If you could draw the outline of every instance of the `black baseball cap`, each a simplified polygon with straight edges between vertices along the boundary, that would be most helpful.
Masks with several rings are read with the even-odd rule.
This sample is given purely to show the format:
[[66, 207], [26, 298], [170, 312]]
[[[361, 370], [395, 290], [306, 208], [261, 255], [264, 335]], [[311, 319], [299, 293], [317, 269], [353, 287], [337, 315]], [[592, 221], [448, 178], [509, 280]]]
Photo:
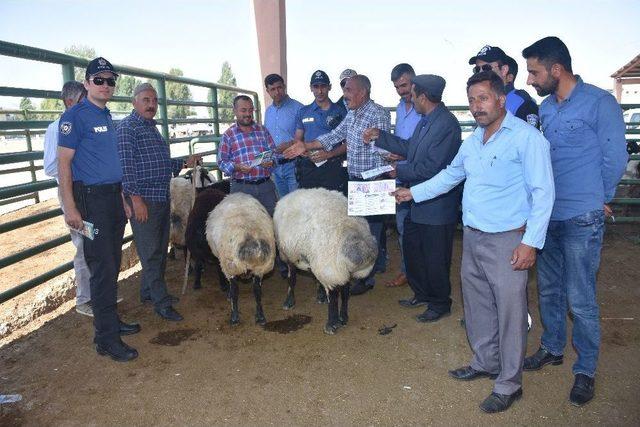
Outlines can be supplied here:
[[329, 85], [330, 84], [330, 80], [328, 76], [324, 71], [320, 70], [316, 70], [312, 75], [310, 81], [310, 85], [319, 84]]
[[113, 66], [109, 61], [102, 57], [98, 57], [90, 61], [86, 69], [85, 75], [85, 79], [89, 79], [90, 76], [97, 74], [101, 72], [111, 72], [116, 78], [119, 74], [115, 72]]
[[493, 46], [485, 45], [477, 54], [469, 59], [469, 64], [474, 65], [478, 59], [487, 62], [491, 62], [500, 61], [505, 62], [507, 57], [506, 53], [502, 49], [498, 47]]

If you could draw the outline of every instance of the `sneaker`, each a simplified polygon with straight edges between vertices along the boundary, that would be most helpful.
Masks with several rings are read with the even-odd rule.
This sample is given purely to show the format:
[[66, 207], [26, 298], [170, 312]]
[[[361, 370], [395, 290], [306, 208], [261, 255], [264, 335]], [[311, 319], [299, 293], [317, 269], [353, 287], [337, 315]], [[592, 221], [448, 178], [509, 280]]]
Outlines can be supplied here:
[[90, 301], [82, 304], [76, 305], [76, 312], [83, 315], [90, 317], [94, 317]]

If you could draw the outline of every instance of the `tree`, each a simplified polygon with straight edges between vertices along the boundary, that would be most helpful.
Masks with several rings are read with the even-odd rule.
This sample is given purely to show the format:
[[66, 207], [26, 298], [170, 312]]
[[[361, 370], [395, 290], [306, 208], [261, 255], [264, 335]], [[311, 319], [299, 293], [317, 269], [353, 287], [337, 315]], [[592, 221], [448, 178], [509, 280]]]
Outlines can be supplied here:
[[34, 107], [30, 98], [26, 98], [26, 97], [21, 99], [19, 108], [22, 110], [34, 110]]
[[[45, 110], [64, 111], [65, 107], [61, 99], [43, 99], [40, 104], [40, 109]], [[44, 113], [39, 115], [39, 120], [54, 120], [59, 117], [61, 113]]]
[[[64, 49], [64, 53], [75, 56], [91, 60], [96, 57], [96, 53], [94, 48], [84, 45], [73, 45]], [[75, 67], [74, 74], [74, 78], [76, 81], [83, 82], [85, 78], [85, 68], [81, 68]]]
[[[188, 100], [192, 100], [192, 96], [189, 88], [187, 84], [171, 81], [167, 81], [165, 86], [167, 98], [171, 100], [178, 100], [183, 101]], [[168, 118], [187, 118], [188, 116], [195, 115], [195, 112], [188, 106], [174, 106], [168, 106]], [[169, 74], [173, 76], [183, 76], [182, 70], [178, 68], [171, 68]]]
[[[230, 65], [226, 60], [222, 65], [221, 75], [217, 83], [232, 86], [236, 86], [237, 82]], [[218, 90], [218, 105], [232, 105], [234, 99], [238, 92], [232, 92], [224, 90]], [[234, 117], [232, 109], [227, 108], [218, 108], [219, 116], [219, 120], [223, 122], [226, 121], [233, 121]], [[212, 103], [213, 97], [212, 91], [210, 89], [208, 96], [208, 101]], [[213, 117], [212, 109], [210, 109], [210, 117]]]

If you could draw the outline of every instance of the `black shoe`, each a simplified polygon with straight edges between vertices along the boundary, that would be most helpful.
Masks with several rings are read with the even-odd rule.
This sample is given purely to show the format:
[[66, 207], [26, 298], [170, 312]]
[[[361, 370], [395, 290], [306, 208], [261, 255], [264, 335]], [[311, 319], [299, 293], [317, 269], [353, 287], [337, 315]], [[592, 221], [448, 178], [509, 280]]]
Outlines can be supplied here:
[[141, 327], [140, 325], [136, 323], [128, 324], [124, 322], [120, 321], [119, 324], [119, 333], [121, 336], [126, 335], [132, 335], [137, 333], [141, 331]]
[[458, 380], [467, 381], [474, 380], [480, 378], [487, 377], [491, 379], [496, 379], [498, 375], [489, 373], [490, 372], [476, 370], [470, 366], [466, 366], [453, 370], [449, 371], [449, 375], [453, 378]]
[[557, 365], [561, 365], [563, 362], [563, 355], [556, 356], [548, 352], [548, 351], [541, 347], [536, 353], [531, 356], [524, 359], [523, 370], [526, 371], [531, 371], [540, 370], [544, 366], [548, 364]]
[[582, 406], [588, 402], [594, 397], [594, 393], [595, 383], [594, 379], [584, 374], [576, 374], [574, 384], [571, 390], [569, 399], [572, 405], [577, 406]]
[[138, 357], [138, 351], [120, 341], [114, 343], [105, 345], [97, 344], [95, 345], [96, 350], [99, 355], [105, 355], [110, 357], [114, 360], [120, 362], [126, 362], [134, 359]]
[[366, 284], [364, 280], [359, 280], [355, 285], [351, 287], [350, 291], [350, 295], [360, 295], [365, 293], [374, 288], [373, 287]]
[[506, 395], [493, 392], [479, 405], [480, 409], [487, 413], [495, 413], [504, 411], [510, 407], [515, 400], [519, 399], [522, 395], [522, 389], [520, 388], [515, 392], [509, 395]]
[[[177, 303], [179, 302], [179, 298], [175, 296], [169, 294], [169, 300], [172, 305]], [[152, 303], [154, 303], [153, 302], [150, 296], [146, 297], [141, 298], [141, 303], [145, 304]]]
[[170, 306], [160, 309], [156, 309], [155, 312], [161, 317], [166, 320], [171, 321], [182, 321], [184, 317], [180, 315], [172, 306]]
[[397, 302], [403, 307], [408, 308], [413, 308], [426, 305], [429, 304], [425, 301], [420, 301], [418, 300], [414, 297], [411, 298], [398, 300], [400, 301]]
[[434, 310], [429, 307], [425, 312], [415, 317], [418, 322], [426, 323], [433, 322], [437, 321], [442, 318], [450, 315], [450, 311], [443, 312], [441, 313]]

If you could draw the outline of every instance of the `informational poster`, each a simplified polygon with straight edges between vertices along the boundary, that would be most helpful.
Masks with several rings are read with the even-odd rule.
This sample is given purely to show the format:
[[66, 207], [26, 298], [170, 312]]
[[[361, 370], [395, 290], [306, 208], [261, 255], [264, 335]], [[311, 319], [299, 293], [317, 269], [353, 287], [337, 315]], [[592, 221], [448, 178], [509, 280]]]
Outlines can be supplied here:
[[395, 214], [396, 210], [395, 198], [390, 193], [396, 190], [396, 184], [394, 179], [389, 180], [369, 181], [348, 181], [348, 216], [365, 216], [374, 215]]

